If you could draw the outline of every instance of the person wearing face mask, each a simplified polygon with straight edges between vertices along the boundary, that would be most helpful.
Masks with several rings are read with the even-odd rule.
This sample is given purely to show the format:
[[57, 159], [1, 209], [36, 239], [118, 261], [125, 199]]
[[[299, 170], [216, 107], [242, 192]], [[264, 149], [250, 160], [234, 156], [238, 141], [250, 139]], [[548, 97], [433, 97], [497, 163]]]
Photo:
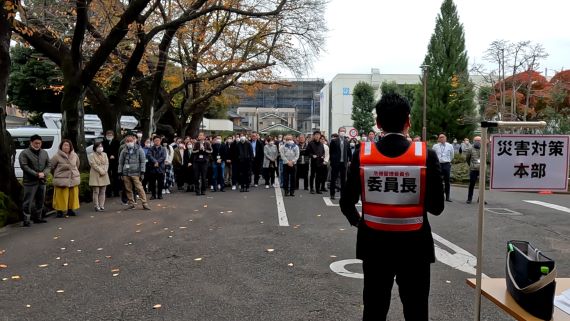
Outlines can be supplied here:
[[193, 161], [194, 175], [195, 189], [196, 195], [204, 195], [207, 187], [207, 181], [208, 163], [209, 157], [212, 152], [212, 148], [211, 143], [207, 141], [204, 133], [200, 132], [198, 136], [198, 140], [194, 143], [193, 150]]
[[472, 148], [470, 148], [465, 151], [466, 161], [469, 166], [470, 170], [470, 180], [467, 199], [466, 203], [469, 204], [472, 202], [472, 199], [475, 185], [478, 179], [480, 174], [481, 146], [481, 136], [474, 136]]
[[358, 143], [356, 139], [354, 138], [350, 140], [349, 145], [349, 163], [350, 163], [354, 155], [357, 150]]
[[246, 139], [245, 135], [241, 135], [236, 147], [237, 153], [239, 176], [240, 192], [249, 192], [249, 188], [251, 179], [251, 164], [253, 160], [253, 150], [250, 142]]
[[174, 154], [174, 148], [168, 142], [166, 138], [162, 138], [162, 144], [166, 154], [165, 164], [164, 177], [163, 194], [170, 194], [170, 190], [174, 183], [174, 173], [172, 163], [173, 158]]
[[30, 227], [30, 220], [36, 223], [46, 223], [43, 217], [43, 212], [45, 199], [47, 178], [51, 167], [48, 153], [42, 149], [42, 138], [38, 135], [34, 135], [30, 137], [30, 144], [29, 148], [22, 151], [19, 156], [19, 163], [23, 173], [23, 181], [24, 197], [22, 206], [23, 226]]
[[98, 212], [104, 211], [105, 207], [106, 189], [110, 182], [109, 174], [108, 174], [110, 163], [107, 155], [104, 151], [104, 148], [101, 142], [95, 142], [93, 148], [95, 152], [89, 155], [88, 159], [90, 166], [89, 185], [91, 186], [93, 195], [92, 196], [95, 211]]
[[108, 130], [102, 143], [103, 149], [107, 155], [109, 160], [108, 173], [110, 181], [110, 184], [106, 190], [106, 197], [119, 197], [122, 185], [119, 179], [118, 172], [117, 174], [120, 143], [115, 137], [113, 130]]
[[233, 138], [234, 137], [230, 136], [226, 138], [225, 145], [227, 155], [224, 173], [224, 181], [225, 185], [230, 186], [236, 185], [232, 183], [233, 176], [232, 174], [233, 166], [231, 151], [231, 147], [233, 142]]
[[275, 144], [273, 137], [269, 136], [267, 143], [264, 147], [264, 157], [263, 164], [264, 174], [265, 188], [268, 189], [272, 186], [275, 186], [275, 173], [277, 166], [277, 158], [279, 154], [277, 147]]
[[232, 167], [232, 190], [236, 190], [239, 182], [240, 173], [239, 168], [239, 154], [238, 145], [240, 141], [239, 137], [235, 138], [236, 137], [231, 137], [227, 140], [230, 141], [229, 151], [229, 155], [228, 159], [231, 161]]
[[283, 163], [284, 188], [285, 192], [285, 196], [294, 196], [295, 184], [295, 172], [296, 168], [295, 166], [298, 160], [299, 156], [299, 149], [293, 140], [292, 135], [288, 134], [285, 138], [285, 142], [280, 148], [280, 153]]
[[347, 165], [350, 159], [350, 146], [347, 138], [346, 137], [346, 129], [342, 127], [338, 130], [338, 135], [333, 135], [330, 145], [331, 178], [330, 195], [331, 200], [335, 199], [337, 177], [340, 178], [340, 189], [343, 189], [346, 181]]
[[252, 146], [253, 154], [252, 170], [254, 178], [254, 187], [257, 187], [259, 182], [261, 171], [263, 165], [264, 157], [264, 146], [263, 142], [259, 139], [259, 135], [257, 132], [253, 132], [251, 136], [251, 140], [250, 142]]
[[321, 178], [322, 169], [324, 161], [325, 151], [320, 139], [321, 135], [320, 131], [315, 131], [312, 136], [312, 141], [308, 144], [307, 151], [308, 154], [311, 159], [310, 170], [310, 193], [315, 195], [315, 186], [316, 188], [316, 194], [322, 194], [320, 189], [322, 185]]
[[302, 177], [303, 181], [304, 190], [308, 190], [309, 182], [309, 171], [310, 157], [307, 152], [307, 148], [308, 144], [306, 141], [305, 135], [301, 134], [298, 138], [298, 142], [297, 144], [299, 148], [300, 154], [297, 164], [296, 186], [296, 189], [299, 189], [300, 185], [300, 180]]
[[174, 174], [175, 180], [179, 191], [183, 191], [186, 180], [187, 175], [187, 171], [189, 171], [191, 165], [189, 153], [181, 139], [177, 146], [174, 150], [172, 163]]
[[76, 216], [76, 210], [80, 208], [79, 197], [80, 174], [79, 170], [80, 162], [78, 155], [74, 151], [72, 143], [67, 139], [63, 139], [56, 154], [52, 158], [50, 162], [53, 178], [54, 193], [53, 198], [53, 207], [57, 212], [57, 217], [62, 218], [66, 212], [68, 216]]
[[212, 146], [212, 178], [213, 192], [219, 191], [224, 192], [225, 186], [224, 177], [225, 165], [228, 157], [227, 152], [226, 145], [222, 143], [221, 136], [217, 135], [214, 140], [214, 144]]
[[146, 173], [150, 182], [148, 187], [151, 193], [151, 200], [158, 198], [158, 199], [162, 199], [162, 195], [164, 183], [166, 152], [165, 148], [161, 144], [161, 138], [157, 136], [153, 139], [153, 145], [147, 153], [147, 159], [148, 169]]
[[142, 203], [143, 209], [148, 210], [152, 209], [148, 205], [146, 195], [141, 182], [144, 178], [146, 169], [146, 157], [144, 151], [139, 145], [135, 143], [135, 136], [130, 135], [125, 138], [125, 146], [121, 152], [119, 158], [118, 174], [122, 177], [128, 201], [128, 205], [127, 210], [135, 209], [135, 204], [133, 188], [137, 191]]
[[433, 145], [433, 149], [437, 153], [441, 168], [441, 171], [445, 187], [446, 202], [452, 202], [450, 198], [450, 179], [452, 163], [454, 156], [454, 148], [451, 144], [447, 143], [447, 138], [445, 134], [441, 133], [438, 137], [438, 144]]
[[[277, 170], [277, 174], [279, 177], [280, 187], [283, 188], [284, 177], [283, 174], [283, 162], [281, 157], [278, 157], [277, 166], [278, 164]], [[283, 139], [283, 135], [279, 134], [275, 142], [279, 152], [281, 147], [284, 143]]]

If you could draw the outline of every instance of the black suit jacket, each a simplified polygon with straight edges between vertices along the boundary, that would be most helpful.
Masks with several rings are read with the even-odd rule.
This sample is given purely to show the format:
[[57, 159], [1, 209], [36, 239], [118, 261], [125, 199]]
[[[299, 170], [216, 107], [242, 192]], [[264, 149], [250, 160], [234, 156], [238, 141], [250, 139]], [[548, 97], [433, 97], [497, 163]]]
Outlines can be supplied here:
[[[264, 156], [264, 145], [262, 141], [258, 139], [256, 144], [255, 151], [255, 156], [253, 160], [255, 164], [260, 164], [263, 162]], [[253, 147], [252, 141], [250, 141], [250, 143], [252, 146]]]
[[[434, 244], [428, 219], [427, 212], [438, 215], [444, 210], [444, 194], [439, 161], [436, 153], [431, 148], [427, 148], [426, 191], [425, 201], [424, 222], [421, 230], [408, 232], [388, 232], [371, 229], [365, 223], [361, 221], [361, 217], [355, 205], [360, 200], [362, 188], [360, 174], [360, 152], [358, 147], [353, 157], [348, 176], [347, 182], [342, 192], [340, 202], [341, 210], [352, 225], [358, 225], [356, 256], [361, 260], [389, 260], [389, 262], [401, 262], [416, 263], [435, 262]], [[404, 137], [397, 135], [388, 135], [375, 144], [380, 152], [389, 157], [395, 157], [401, 155], [409, 148], [410, 144]], [[365, 146], [361, 143], [360, 147]]]
[[[331, 140], [330, 145], [330, 161], [331, 165], [339, 164], [341, 159], [341, 155], [344, 154], [344, 163], [347, 164], [350, 160], [350, 147], [348, 139], [339, 137]], [[343, 147], [341, 151], [340, 141], [342, 138], [344, 141]]]

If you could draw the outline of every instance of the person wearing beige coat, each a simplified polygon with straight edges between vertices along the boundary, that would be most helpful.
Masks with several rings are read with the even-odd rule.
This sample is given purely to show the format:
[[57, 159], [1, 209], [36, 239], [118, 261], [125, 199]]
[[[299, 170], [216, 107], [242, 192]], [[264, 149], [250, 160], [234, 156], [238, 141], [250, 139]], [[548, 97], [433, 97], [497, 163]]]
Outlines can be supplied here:
[[89, 184], [92, 188], [93, 196], [93, 200], [95, 211], [100, 212], [104, 211], [106, 192], [106, 188], [110, 183], [110, 179], [108, 174], [109, 162], [107, 155], [103, 150], [103, 146], [100, 142], [96, 142], [93, 147], [94, 152], [90, 154], [88, 158], [91, 169], [90, 168]]
[[59, 218], [63, 217], [65, 211], [70, 216], [76, 216], [76, 210], [80, 208], [79, 199], [79, 194], [80, 174], [79, 170], [80, 162], [78, 155], [74, 152], [72, 142], [64, 138], [60, 145], [58, 152], [51, 158], [51, 169], [53, 177], [54, 194], [53, 197], [53, 206], [56, 211]]

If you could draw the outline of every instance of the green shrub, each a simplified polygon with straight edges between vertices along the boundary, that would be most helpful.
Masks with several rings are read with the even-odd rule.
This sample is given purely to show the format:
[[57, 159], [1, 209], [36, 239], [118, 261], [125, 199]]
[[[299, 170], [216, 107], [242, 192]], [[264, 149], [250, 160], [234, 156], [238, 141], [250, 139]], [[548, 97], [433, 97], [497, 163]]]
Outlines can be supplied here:
[[6, 195], [2, 192], [0, 192], [0, 227], [4, 226], [11, 223], [19, 221], [19, 212], [17, 207], [15, 203]]
[[464, 161], [460, 163], [456, 163], [452, 164], [450, 181], [453, 183], [469, 183], [469, 175], [470, 171], [469, 167], [465, 161]]
[[[90, 203], [92, 200], [92, 190], [89, 184], [89, 173], [81, 173], [80, 179], [81, 179], [79, 187], [79, 199], [81, 203]], [[46, 202], [46, 208], [51, 211], [52, 207], [54, 189], [52, 183], [52, 177], [50, 174], [47, 181], [46, 198], [45, 204]]]

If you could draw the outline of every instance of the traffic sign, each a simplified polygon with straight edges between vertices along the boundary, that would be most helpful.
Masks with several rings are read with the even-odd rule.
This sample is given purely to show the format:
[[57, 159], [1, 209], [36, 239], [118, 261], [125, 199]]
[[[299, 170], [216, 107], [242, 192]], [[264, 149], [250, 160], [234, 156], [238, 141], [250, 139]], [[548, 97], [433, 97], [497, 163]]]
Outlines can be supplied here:
[[349, 130], [349, 134], [348, 132], [350, 138], [356, 138], [358, 135], [358, 130], [355, 128], [353, 128]]
[[570, 144], [570, 136], [554, 135], [518, 135], [502, 134], [492, 136], [491, 165], [491, 173], [490, 188], [498, 190], [514, 190], [531, 191], [554, 190], [566, 191], [568, 187], [568, 179]]

